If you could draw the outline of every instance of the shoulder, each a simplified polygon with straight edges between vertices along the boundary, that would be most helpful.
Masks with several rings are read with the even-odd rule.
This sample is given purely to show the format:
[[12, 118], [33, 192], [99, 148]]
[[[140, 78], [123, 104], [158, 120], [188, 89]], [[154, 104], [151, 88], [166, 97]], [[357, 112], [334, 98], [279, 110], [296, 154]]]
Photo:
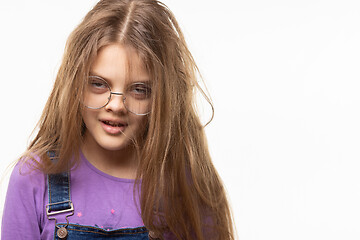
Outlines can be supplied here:
[[31, 206], [41, 209], [40, 204], [43, 204], [43, 200], [46, 190], [46, 175], [39, 170], [34, 168], [29, 161], [20, 160], [15, 166], [11, 174], [8, 186], [7, 193], [6, 201], [11, 204], [11, 202], [16, 203], [29, 204], [29, 208]]
[[[9, 183], [6, 196], [2, 220], [2, 238], [4, 235], [4, 239], [39, 239], [40, 229], [41, 224], [44, 220], [44, 197], [46, 193], [46, 175], [40, 171], [33, 168], [29, 162], [22, 160], [20, 160], [15, 166], [10, 177]], [[18, 231], [18, 226], [22, 226], [23, 233]]]
[[8, 205], [17, 204], [23, 204], [25, 208], [28, 207], [34, 207], [42, 212], [41, 204], [43, 204], [43, 200], [46, 190], [46, 175], [39, 170], [35, 169], [35, 165], [32, 165], [31, 160], [27, 161], [23, 159], [20, 159], [14, 168], [11, 174], [9, 181], [7, 192], [6, 200]]
[[[15, 187], [19, 190], [23, 190], [31, 188], [35, 189], [40, 187], [41, 188], [43, 183], [44, 183], [46, 176], [46, 175], [39, 170], [34, 167], [36, 166], [32, 164], [30, 160], [28, 160], [20, 159], [14, 168], [11, 175], [9, 184], [9, 188], [12, 186], [17, 186]], [[34, 159], [39, 160], [37, 156], [36, 158]]]

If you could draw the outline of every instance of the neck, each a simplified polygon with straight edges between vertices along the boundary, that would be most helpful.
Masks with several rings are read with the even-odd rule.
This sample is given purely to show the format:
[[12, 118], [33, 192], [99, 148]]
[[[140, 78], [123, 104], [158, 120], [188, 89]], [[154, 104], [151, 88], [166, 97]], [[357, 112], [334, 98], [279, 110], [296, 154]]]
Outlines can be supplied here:
[[112, 176], [120, 178], [134, 179], [136, 177], [136, 173], [138, 162], [136, 156], [136, 151], [135, 146], [129, 145], [122, 149], [118, 150], [109, 150], [105, 149], [98, 144], [92, 137], [89, 137], [85, 132], [84, 140], [81, 149], [84, 155], [89, 162], [98, 169], [103, 172]]

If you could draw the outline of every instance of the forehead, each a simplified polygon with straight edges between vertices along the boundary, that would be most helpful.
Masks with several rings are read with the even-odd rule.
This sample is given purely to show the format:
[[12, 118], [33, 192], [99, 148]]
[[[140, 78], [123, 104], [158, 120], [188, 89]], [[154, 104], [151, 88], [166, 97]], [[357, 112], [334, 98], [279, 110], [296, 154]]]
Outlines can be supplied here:
[[118, 80], [141, 81], [149, 81], [149, 75], [143, 62], [136, 50], [132, 47], [127, 45], [119, 44], [111, 44], [101, 48], [98, 53], [90, 69], [91, 74], [97, 75], [111, 81]]

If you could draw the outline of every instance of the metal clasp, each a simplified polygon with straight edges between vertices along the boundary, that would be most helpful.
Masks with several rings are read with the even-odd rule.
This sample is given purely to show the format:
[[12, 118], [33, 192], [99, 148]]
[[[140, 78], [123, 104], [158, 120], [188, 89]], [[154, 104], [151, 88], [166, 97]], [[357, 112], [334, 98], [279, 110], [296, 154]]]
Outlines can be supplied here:
[[[57, 234], [60, 239], [62, 239], [66, 238], [67, 234], [68, 234], [66, 228], [69, 224], [69, 222], [68, 217], [73, 215], [74, 214], [74, 210], [73, 203], [69, 200], [70, 201], [66, 201], [49, 204], [46, 205], [46, 210], [47, 218], [50, 220], [55, 220], [55, 226], [58, 230], [57, 229]], [[71, 213], [65, 216], [66, 221], [66, 225], [62, 227], [59, 227], [57, 224], [57, 219], [54, 217], [50, 217], [50, 216], [62, 213], [66, 213], [67, 212], [71, 212]], [[70, 207], [71, 208], [62, 210], [56, 211], [50, 211], [50, 206], [57, 204], [68, 203], [66, 202], [70, 203]]]
[[[74, 207], [73, 208], [73, 204], [70, 200], [68, 201], [59, 202], [55, 203], [47, 204], [46, 207], [46, 213], [49, 219], [50, 219], [49, 216], [62, 213], [68, 212], [72, 211], [72, 214], [71, 215], [67, 215], [69, 216], [73, 215]], [[67, 203], [67, 202], [70, 203], [70, 208], [68, 209], [56, 211], [50, 211], [50, 206], [58, 204]]]

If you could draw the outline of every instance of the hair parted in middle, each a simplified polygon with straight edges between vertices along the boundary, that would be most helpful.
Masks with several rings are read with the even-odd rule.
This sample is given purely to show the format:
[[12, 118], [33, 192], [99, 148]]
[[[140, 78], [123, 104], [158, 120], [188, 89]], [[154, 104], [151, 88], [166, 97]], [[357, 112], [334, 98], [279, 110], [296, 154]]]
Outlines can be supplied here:
[[[69, 159], [77, 159], [85, 128], [81, 115], [83, 107], [82, 101], [84, 89], [91, 66], [101, 48], [111, 44], [120, 44], [134, 48], [143, 62], [151, 78], [152, 96], [152, 109], [149, 115], [146, 133], [139, 149], [139, 165], [137, 179], [141, 179], [141, 198], [140, 203], [142, 218], [145, 225], [159, 236], [168, 231], [173, 232], [178, 239], [211, 239], [233, 239], [232, 217], [223, 185], [211, 161], [203, 128], [196, 111], [193, 92], [197, 89], [202, 92], [196, 77], [198, 70], [193, 58], [187, 46], [179, 26], [171, 11], [163, 4], [155, 0], [102, 0], [97, 3], [72, 33], [67, 42], [63, 59], [52, 91], [39, 122], [39, 130], [24, 156], [30, 157], [35, 153], [43, 160], [34, 164], [45, 173], [61, 172], [68, 167]], [[56, 151], [58, 160], [55, 166], [46, 155], [49, 150]], [[204, 221], [209, 225], [204, 232]]]

